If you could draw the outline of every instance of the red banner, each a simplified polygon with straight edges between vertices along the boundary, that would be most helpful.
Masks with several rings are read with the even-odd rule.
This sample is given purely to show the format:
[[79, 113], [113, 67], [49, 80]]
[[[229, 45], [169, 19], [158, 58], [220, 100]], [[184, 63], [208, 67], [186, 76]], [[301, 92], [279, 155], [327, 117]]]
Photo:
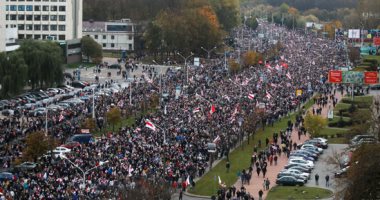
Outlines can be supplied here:
[[328, 81], [331, 83], [341, 83], [342, 81], [342, 71], [338, 70], [330, 70], [329, 72]]
[[371, 72], [364, 72], [364, 84], [377, 84], [378, 82], [378, 72], [373, 71]]
[[373, 44], [376, 46], [380, 46], [380, 37], [374, 37], [373, 40]]

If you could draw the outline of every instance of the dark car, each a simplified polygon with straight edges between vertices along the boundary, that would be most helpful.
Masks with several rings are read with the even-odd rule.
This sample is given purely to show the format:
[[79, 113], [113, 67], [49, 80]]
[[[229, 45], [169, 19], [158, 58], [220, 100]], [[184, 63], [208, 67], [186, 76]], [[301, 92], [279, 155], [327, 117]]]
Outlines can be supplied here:
[[86, 144], [90, 143], [90, 142], [93, 138], [92, 139], [92, 134], [76, 134], [72, 136], [67, 140], [67, 143], [74, 142], [79, 142], [81, 144]]
[[21, 164], [16, 166], [15, 168], [19, 169], [20, 170], [29, 170], [33, 169], [37, 167], [37, 164], [32, 162], [25, 162]]
[[286, 172], [279, 172], [277, 176], [277, 178], [282, 178], [280, 177], [288, 176], [293, 177], [299, 180], [301, 180], [305, 183], [307, 182], [307, 178], [305, 177], [300, 176], [296, 174], [288, 172], [284, 171]]
[[12, 173], [8, 172], [1, 172], [0, 175], [0, 181], [11, 180], [9, 181], [14, 180], [15, 177]]
[[108, 67], [110, 69], [121, 69], [121, 65], [117, 64], [113, 64]]
[[87, 86], [83, 83], [79, 81], [73, 81], [71, 84], [71, 86], [75, 88], [80, 88], [82, 89]]
[[73, 142], [68, 142], [62, 145], [61, 146], [71, 149], [76, 148], [74, 147], [79, 147], [82, 145], [80, 143], [76, 141], [71, 141]]
[[302, 179], [298, 179], [292, 176], [283, 176], [281, 177], [276, 179], [276, 184], [278, 185], [291, 186], [295, 186], [297, 185], [302, 186], [304, 185], [304, 181]]
[[312, 168], [310, 167], [308, 167], [305, 165], [306, 166], [294, 163], [286, 165], [285, 164], [284, 168], [287, 169], [294, 167], [296, 167], [300, 166], [306, 168], [310, 170], [312, 170]]

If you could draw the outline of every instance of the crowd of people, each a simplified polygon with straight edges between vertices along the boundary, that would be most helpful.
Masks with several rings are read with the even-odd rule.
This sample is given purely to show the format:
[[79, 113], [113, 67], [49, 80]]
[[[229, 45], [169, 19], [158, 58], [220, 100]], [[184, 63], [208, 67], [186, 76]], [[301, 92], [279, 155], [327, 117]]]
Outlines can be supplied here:
[[[253, 66], [236, 74], [231, 74], [225, 71], [222, 59], [207, 63], [197, 68], [191, 68], [188, 75], [182, 70], [169, 69], [160, 79], [157, 75], [157, 69], [147, 68], [144, 77], [147, 81], [143, 83], [132, 83], [131, 96], [128, 88], [112, 95], [99, 97], [96, 101], [96, 114], [98, 126], [103, 126], [105, 114], [111, 107], [118, 107], [122, 110], [137, 112], [150, 97], [164, 92], [168, 94], [166, 100], [160, 102], [160, 108], [156, 112], [137, 117], [133, 127], [123, 127], [114, 132], [105, 134], [92, 143], [75, 148], [63, 159], [43, 159], [35, 169], [25, 172], [18, 172], [15, 179], [1, 182], [1, 191], [8, 199], [77, 199], [81, 196], [94, 199], [121, 197], [119, 188], [134, 188], [136, 176], [151, 179], [164, 178], [169, 185], [188, 187], [185, 183], [188, 178], [191, 185], [195, 186], [194, 178], [203, 174], [210, 165], [211, 156], [208, 152], [208, 143], [216, 142], [220, 157], [227, 155], [231, 148], [237, 145], [243, 131], [244, 117], [254, 112], [260, 105], [264, 105], [265, 113], [261, 120], [263, 128], [300, 107], [314, 92], [327, 90], [321, 76], [326, 76], [328, 70], [344, 61], [343, 51], [334, 41], [326, 40], [303, 34], [270, 24], [263, 23], [259, 26], [267, 26], [270, 31], [280, 33], [283, 39], [282, 48], [279, 52], [280, 56], [263, 61], [263, 65]], [[24, 123], [19, 119], [6, 119], [0, 122], [0, 127], [3, 131], [1, 140], [8, 144], [1, 148], [1, 155], [17, 158], [22, 155], [25, 144], [16, 139], [28, 134], [23, 129], [43, 130], [44, 120], [38, 117], [30, 119]], [[57, 120], [59, 114], [49, 116], [49, 133], [63, 142], [67, 137], [80, 131], [80, 127], [91, 101], [70, 110], [63, 121]], [[238, 196], [230, 189], [227, 193], [222, 190], [218, 198], [224, 200], [229, 192], [231, 199], [246, 199], [251, 197], [241, 189]], [[265, 169], [263, 155], [258, 152], [257, 159], [261, 169]], [[246, 182], [252, 170], [246, 170], [242, 179]], [[86, 173], [79, 171], [77, 167], [85, 170], [97, 168]], [[12, 158], [3, 168], [11, 167]], [[296, 90], [303, 90], [302, 94], [296, 97]], [[151, 124], [150, 128], [145, 127], [148, 119]], [[98, 166], [103, 161], [108, 161], [105, 165]], [[128, 104], [132, 97], [132, 105]], [[274, 158], [276, 154], [269, 154]]]

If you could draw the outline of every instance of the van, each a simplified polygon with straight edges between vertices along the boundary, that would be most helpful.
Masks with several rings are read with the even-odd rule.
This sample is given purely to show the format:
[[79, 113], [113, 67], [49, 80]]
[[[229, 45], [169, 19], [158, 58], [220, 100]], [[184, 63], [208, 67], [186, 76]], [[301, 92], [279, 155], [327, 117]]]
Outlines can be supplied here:
[[69, 142], [74, 142], [72, 141], [79, 142], [81, 144], [86, 144], [91, 143], [89, 142], [93, 140], [92, 134], [76, 134], [72, 136], [67, 140], [67, 144]]
[[370, 138], [374, 139], [376, 138], [372, 135], [357, 135], [351, 139], [351, 143], [353, 143], [351, 144], [359, 142], [361, 139], [366, 138]]

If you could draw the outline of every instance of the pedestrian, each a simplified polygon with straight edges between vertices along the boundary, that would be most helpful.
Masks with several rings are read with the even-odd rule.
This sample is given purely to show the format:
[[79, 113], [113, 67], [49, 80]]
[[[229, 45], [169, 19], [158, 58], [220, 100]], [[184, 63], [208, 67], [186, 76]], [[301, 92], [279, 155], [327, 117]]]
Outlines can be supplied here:
[[226, 172], [229, 173], [230, 167], [230, 162], [228, 160], [226, 163]]
[[266, 178], [266, 183], [265, 187], [266, 185], [266, 190], [269, 190], [270, 182], [268, 178]]
[[260, 171], [261, 171], [260, 167], [257, 167], [256, 171], [259, 178]]
[[277, 155], [274, 155], [274, 159], [273, 157], [274, 161], [274, 165], [276, 166], [277, 165], [277, 161], [278, 159]]
[[264, 179], [267, 171], [266, 167], [265, 166], [262, 170], [263, 175]]
[[264, 179], [263, 182], [263, 189], [265, 192], [266, 188], [266, 181], [268, 180]]
[[319, 176], [317, 172], [315, 175], [315, 181], [316, 185], [319, 185], [318, 180], [319, 180]]
[[262, 200], [263, 192], [261, 189], [258, 193], [259, 195], [259, 200]]
[[181, 189], [179, 195], [179, 200], [182, 200], [183, 198], [183, 191]]
[[326, 183], [326, 187], [329, 187], [329, 177], [330, 179], [329, 175], [326, 175], [325, 177]]

